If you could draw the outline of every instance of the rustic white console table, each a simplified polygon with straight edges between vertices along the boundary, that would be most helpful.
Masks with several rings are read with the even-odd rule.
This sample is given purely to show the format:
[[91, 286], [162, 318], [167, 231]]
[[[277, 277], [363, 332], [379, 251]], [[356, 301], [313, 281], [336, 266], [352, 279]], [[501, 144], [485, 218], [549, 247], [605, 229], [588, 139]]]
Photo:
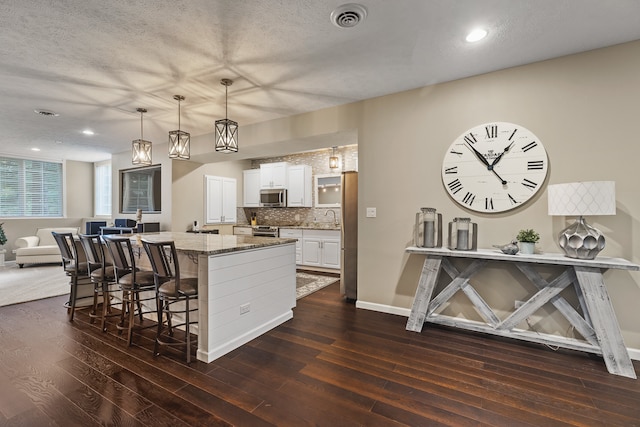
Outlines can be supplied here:
[[[525, 255], [507, 255], [498, 250], [459, 251], [442, 248], [428, 248], [408, 247], [405, 252], [426, 255], [406, 329], [410, 331], [420, 332], [425, 321], [459, 328], [599, 354], [603, 357], [609, 373], [636, 379], [636, 374], [623, 340], [615, 314], [605, 285], [602, 273], [608, 269], [640, 270], [640, 266], [619, 258], [598, 257], [594, 260], [582, 260], [569, 258], [559, 254]], [[512, 262], [539, 290], [503, 320], [499, 318], [468, 281], [478, 272], [489, 262]], [[540, 333], [515, 327], [548, 302], [551, 303], [578, 331], [584, 340]], [[465, 293], [486, 323], [439, 314], [435, 313], [459, 290]], [[564, 267], [564, 271], [550, 281], [546, 280], [535, 270], [538, 265], [554, 265]], [[582, 315], [559, 295], [561, 291], [573, 283], [580, 305]], [[451, 281], [438, 295], [432, 296], [442, 269], [451, 277]], [[462, 271], [458, 271], [448, 258], [467, 258], [472, 261]]]

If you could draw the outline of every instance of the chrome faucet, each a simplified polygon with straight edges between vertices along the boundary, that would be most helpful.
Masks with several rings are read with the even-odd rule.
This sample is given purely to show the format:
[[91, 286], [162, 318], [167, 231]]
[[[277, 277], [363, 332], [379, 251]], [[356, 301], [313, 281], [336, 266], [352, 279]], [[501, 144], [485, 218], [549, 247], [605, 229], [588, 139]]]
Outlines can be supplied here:
[[330, 213], [334, 214], [333, 215], [334, 223], [335, 226], [339, 225], [339, 224], [335, 211], [331, 210], [327, 210], [325, 213], [325, 217], [326, 216]]

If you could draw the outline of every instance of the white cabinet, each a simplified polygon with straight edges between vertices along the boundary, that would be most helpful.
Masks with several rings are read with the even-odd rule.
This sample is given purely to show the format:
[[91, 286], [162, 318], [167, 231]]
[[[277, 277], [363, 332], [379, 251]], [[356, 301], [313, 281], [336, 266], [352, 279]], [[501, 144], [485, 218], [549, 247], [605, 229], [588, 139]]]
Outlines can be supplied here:
[[284, 238], [289, 238], [296, 239], [296, 264], [301, 265], [303, 260], [302, 257], [302, 245], [303, 229], [297, 229], [279, 228], [279, 237]]
[[312, 167], [307, 165], [293, 165], [288, 167], [288, 184], [287, 207], [312, 207]]
[[340, 207], [341, 203], [341, 174], [323, 174], [321, 175], [316, 175], [314, 179], [316, 185], [313, 185], [315, 197], [315, 207]]
[[329, 268], [340, 269], [340, 230], [311, 230], [303, 229], [302, 250], [302, 264], [305, 265]]
[[205, 175], [205, 224], [234, 223], [237, 219], [236, 215], [237, 205], [237, 186], [236, 179], [232, 178]]
[[251, 169], [243, 171], [243, 207], [259, 207], [260, 203], [261, 169]]
[[261, 188], [286, 188], [288, 177], [287, 173], [288, 165], [286, 162], [278, 162], [274, 163], [260, 164], [260, 182]]

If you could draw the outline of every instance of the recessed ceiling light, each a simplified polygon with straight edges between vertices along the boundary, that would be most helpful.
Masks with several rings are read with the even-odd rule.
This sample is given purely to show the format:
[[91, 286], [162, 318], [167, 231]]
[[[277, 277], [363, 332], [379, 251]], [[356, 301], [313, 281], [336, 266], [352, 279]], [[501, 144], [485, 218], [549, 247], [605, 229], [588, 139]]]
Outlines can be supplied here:
[[475, 29], [469, 33], [466, 37], [466, 41], [469, 42], [475, 42], [479, 41], [483, 39], [487, 36], [488, 32], [486, 30], [482, 29]]
[[81, 132], [85, 135], [94, 135], [94, 132], [93, 131], [89, 129], [86, 129]]
[[38, 149], [40, 148], [35, 147], [31, 148], [31, 151], [35, 151], [37, 152], [42, 150]]

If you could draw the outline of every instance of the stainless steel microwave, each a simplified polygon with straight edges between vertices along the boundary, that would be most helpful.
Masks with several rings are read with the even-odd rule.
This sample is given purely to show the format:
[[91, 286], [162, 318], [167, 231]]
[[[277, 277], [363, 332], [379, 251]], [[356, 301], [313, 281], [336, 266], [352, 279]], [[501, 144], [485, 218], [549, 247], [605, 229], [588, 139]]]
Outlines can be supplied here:
[[287, 189], [260, 189], [260, 206], [265, 207], [287, 207]]

